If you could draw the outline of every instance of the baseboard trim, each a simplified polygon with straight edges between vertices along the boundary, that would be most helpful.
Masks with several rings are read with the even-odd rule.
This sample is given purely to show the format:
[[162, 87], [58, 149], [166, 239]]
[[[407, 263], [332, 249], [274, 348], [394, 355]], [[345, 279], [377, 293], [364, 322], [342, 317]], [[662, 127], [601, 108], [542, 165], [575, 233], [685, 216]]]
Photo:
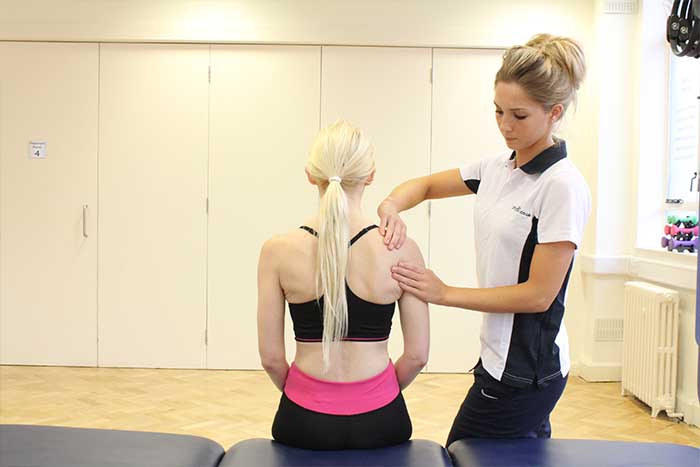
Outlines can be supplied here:
[[572, 374], [581, 378], [588, 382], [617, 382], [621, 381], [621, 365], [617, 364], [600, 364], [596, 365], [588, 364], [578, 364], [570, 370]]
[[690, 399], [677, 396], [676, 401], [676, 411], [682, 413], [683, 413], [683, 420], [686, 424], [700, 427], [700, 404], [697, 399]]

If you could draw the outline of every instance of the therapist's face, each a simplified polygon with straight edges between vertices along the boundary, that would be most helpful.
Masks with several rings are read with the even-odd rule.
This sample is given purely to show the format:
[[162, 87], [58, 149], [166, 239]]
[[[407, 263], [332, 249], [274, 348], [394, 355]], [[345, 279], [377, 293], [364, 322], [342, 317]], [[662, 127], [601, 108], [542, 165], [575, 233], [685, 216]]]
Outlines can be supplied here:
[[524, 150], [539, 144], [550, 138], [557, 113], [553, 108], [550, 112], [545, 111], [543, 105], [531, 98], [520, 85], [510, 82], [498, 82], [495, 87], [495, 96], [494, 100], [496, 120], [500, 131], [504, 138], [508, 147], [513, 150]]

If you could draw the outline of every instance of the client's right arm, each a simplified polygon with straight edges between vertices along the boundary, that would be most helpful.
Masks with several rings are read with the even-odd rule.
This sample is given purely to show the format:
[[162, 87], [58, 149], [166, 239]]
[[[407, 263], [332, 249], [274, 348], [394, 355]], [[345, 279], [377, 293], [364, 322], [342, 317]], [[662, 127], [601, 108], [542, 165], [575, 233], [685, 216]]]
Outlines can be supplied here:
[[[403, 353], [396, 363], [395, 367], [399, 384], [402, 390], [408, 386], [427, 363], [429, 351], [429, 339], [430, 335], [429, 324], [428, 304], [407, 292], [404, 292], [399, 300], [400, 319], [403, 337]], [[407, 238], [402, 249], [402, 260], [410, 261], [423, 265], [424, 261], [421, 252], [414, 241]]]
[[277, 388], [283, 390], [289, 368], [285, 353], [284, 330], [284, 321], [285, 303], [284, 294], [279, 282], [279, 259], [281, 255], [279, 251], [280, 243], [274, 239], [270, 239], [263, 245], [260, 255], [258, 267], [258, 309], [257, 313], [259, 354], [261, 359], [261, 364]]

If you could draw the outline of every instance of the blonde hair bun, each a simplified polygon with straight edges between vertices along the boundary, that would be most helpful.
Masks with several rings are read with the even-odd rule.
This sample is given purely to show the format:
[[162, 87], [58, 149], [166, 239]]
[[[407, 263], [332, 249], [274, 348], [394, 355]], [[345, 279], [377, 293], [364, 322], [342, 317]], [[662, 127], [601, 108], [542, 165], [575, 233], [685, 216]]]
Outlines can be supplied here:
[[504, 54], [502, 66], [497, 73], [495, 82], [513, 82], [521, 85], [532, 98], [542, 104], [547, 109], [558, 103], [567, 108], [571, 102], [576, 100], [576, 94], [585, 77], [586, 70], [585, 57], [583, 50], [579, 43], [568, 37], [555, 36], [548, 34], [537, 34], [524, 45], [511, 47]]

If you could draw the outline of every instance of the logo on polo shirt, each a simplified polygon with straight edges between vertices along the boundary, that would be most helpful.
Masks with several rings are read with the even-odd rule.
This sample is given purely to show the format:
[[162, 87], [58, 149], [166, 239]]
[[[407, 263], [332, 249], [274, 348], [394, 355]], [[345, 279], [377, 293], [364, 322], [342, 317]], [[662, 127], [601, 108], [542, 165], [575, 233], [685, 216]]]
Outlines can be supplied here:
[[520, 206], [513, 206], [512, 209], [518, 213], [522, 215], [527, 217], [531, 217], [531, 214], [522, 210]]

